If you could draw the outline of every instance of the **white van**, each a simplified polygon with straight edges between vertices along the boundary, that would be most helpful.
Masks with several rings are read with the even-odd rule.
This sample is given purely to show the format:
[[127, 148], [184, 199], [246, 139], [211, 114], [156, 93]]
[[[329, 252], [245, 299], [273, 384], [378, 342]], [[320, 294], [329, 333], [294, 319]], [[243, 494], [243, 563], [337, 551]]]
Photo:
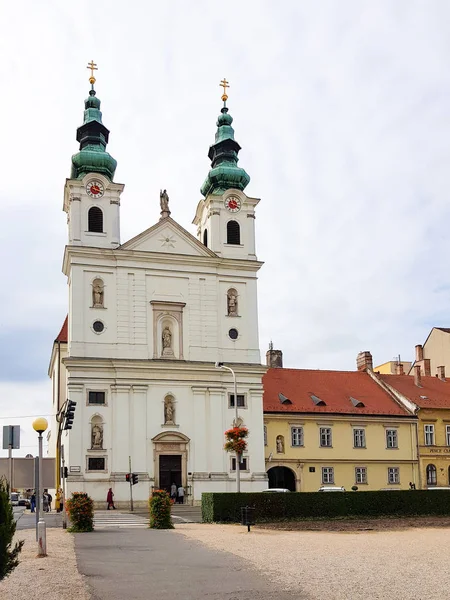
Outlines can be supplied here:
[[342, 486], [321, 486], [318, 491], [321, 492], [344, 492], [346, 491], [344, 487]]
[[10, 495], [10, 501], [12, 506], [19, 506], [19, 494], [14, 492], [13, 491]]

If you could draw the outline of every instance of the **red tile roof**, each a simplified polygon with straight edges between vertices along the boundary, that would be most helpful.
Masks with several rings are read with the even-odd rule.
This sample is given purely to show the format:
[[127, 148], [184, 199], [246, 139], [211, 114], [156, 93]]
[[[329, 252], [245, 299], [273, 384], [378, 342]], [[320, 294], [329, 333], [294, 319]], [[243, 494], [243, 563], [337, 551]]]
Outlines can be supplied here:
[[68, 339], [68, 316], [66, 316], [65, 320], [59, 333], [56, 339], [54, 340], [57, 342], [63, 342], [67, 343]]
[[395, 389], [422, 408], [445, 408], [450, 409], [450, 379], [443, 381], [436, 377], [426, 376], [421, 377], [421, 387], [415, 386], [415, 377], [404, 375], [377, 375], [380, 379]]
[[[264, 412], [291, 413], [320, 413], [329, 414], [333, 413], [363, 415], [386, 415], [411, 416], [408, 412], [402, 407], [365, 372], [356, 372], [313, 370], [303, 370], [279, 368], [273, 368], [268, 370], [263, 379], [264, 392], [263, 397]], [[280, 393], [287, 397], [293, 404], [281, 403], [279, 396]], [[312, 399], [311, 394], [323, 401], [326, 405], [316, 404]], [[351, 398], [363, 403], [364, 407], [356, 407]]]

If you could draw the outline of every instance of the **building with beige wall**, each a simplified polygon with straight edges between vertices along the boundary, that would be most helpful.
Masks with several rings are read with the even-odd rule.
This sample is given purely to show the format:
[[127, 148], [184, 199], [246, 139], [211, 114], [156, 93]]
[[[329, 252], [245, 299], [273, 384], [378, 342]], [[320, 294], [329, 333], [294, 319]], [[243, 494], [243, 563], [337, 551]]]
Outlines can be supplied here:
[[417, 419], [392, 393], [382, 388], [364, 368], [364, 362], [360, 371], [354, 372], [292, 369], [270, 368], [263, 379], [264, 395], [265, 453], [270, 487], [283, 487], [296, 491], [317, 491], [322, 486], [332, 485], [344, 487], [348, 490], [356, 485], [359, 490], [408, 489], [411, 483], [418, 484], [417, 432]]
[[415, 346], [415, 359], [408, 372], [405, 368], [405, 372], [412, 375], [414, 366], [421, 365], [421, 374], [427, 376], [434, 376], [438, 375], [438, 370], [441, 366], [445, 367], [446, 372], [450, 374], [450, 328], [433, 327], [423, 345], [420, 344]]
[[408, 373], [411, 367], [412, 363], [411, 361], [401, 361], [400, 358], [397, 360], [391, 360], [374, 367], [374, 371], [383, 374], [399, 374]]

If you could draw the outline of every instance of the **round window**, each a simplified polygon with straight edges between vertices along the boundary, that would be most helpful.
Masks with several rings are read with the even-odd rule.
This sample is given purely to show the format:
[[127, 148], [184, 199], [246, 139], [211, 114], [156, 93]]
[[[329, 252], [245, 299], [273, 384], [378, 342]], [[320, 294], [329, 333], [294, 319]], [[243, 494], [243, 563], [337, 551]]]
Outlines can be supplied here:
[[237, 329], [233, 328], [231, 329], [230, 329], [228, 333], [230, 338], [233, 340], [236, 340], [238, 337], [238, 333]]
[[93, 324], [93, 328], [96, 333], [101, 333], [104, 329], [104, 324], [100, 321], [95, 321]]

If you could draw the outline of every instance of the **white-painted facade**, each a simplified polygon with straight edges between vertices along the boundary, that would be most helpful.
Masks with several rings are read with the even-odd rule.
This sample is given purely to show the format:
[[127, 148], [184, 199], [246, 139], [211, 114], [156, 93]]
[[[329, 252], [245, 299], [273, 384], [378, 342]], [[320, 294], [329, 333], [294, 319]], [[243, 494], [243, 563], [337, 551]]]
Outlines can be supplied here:
[[[145, 504], [153, 487], [158, 488], [180, 467], [180, 481], [187, 490], [189, 502], [199, 502], [203, 491], [236, 491], [236, 480], [231, 455], [223, 449], [225, 430], [232, 426], [234, 415], [229, 396], [234, 393], [231, 373], [215, 368], [215, 361], [220, 361], [236, 370], [238, 397], [243, 394], [245, 406], [239, 408], [239, 416], [250, 431], [245, 469], [241, 474], [241, 491], [258, 491], [267, 487], [264, 458], [262, 389], [262, 377], [266, 369], [260, 362], [257, 302], [257, 273], [262, 264], [256, 260], [254, 216], [258, 201], [235, 189], [200, 201], [195, 214], [198, 240], [169, 217], [164, 217], [152, 227], [124, 244], [120, 245], [120, 197], [123, 187], [94, 172], [79, 180], [66, 180], [64, 208], [68, 215], [69, 241], [65, 251], [63, 269], [68, 279], [69, 307], [67, 356], [64, 360], [67, 378], [66, 398], [77, 402], [73, 428], [62, 436], [69, 475], [67, 482], [68, 492], [85, 491], [98, 503], [106, 500], [107, 489], [112, 486], [117, 506], [129, 501], [129, 486], [125, 480], [131, 456], [132, 471], [139, 475], [139, 483], [132, 488], [135, 501]], [[102, 210], [103, 224], [99, 232], [89, 231], [88, 212], [93, 206]], [[240, 243], [227, 244], [227, 228], [230, 220], [239, 223]], [[95, 200], [85, 192], [92, 180], [102, 183], [104, 194]], [[233, 213], [226, 209], [226, 202], [231, 196], [240, 201], [240, 211]], [[228, 302], [230, 290], [234, 290], [237, 307], [230, 313]], [[94, 426], [102, 429], [101, 447], [94, 440]], [[169, 329], [170, 341], [164, 346], [162, 334]], [[99, 284], [102, 291], [100, 302], [93, 292]], [[168, 403], [172, 412], [168, 419]]]

